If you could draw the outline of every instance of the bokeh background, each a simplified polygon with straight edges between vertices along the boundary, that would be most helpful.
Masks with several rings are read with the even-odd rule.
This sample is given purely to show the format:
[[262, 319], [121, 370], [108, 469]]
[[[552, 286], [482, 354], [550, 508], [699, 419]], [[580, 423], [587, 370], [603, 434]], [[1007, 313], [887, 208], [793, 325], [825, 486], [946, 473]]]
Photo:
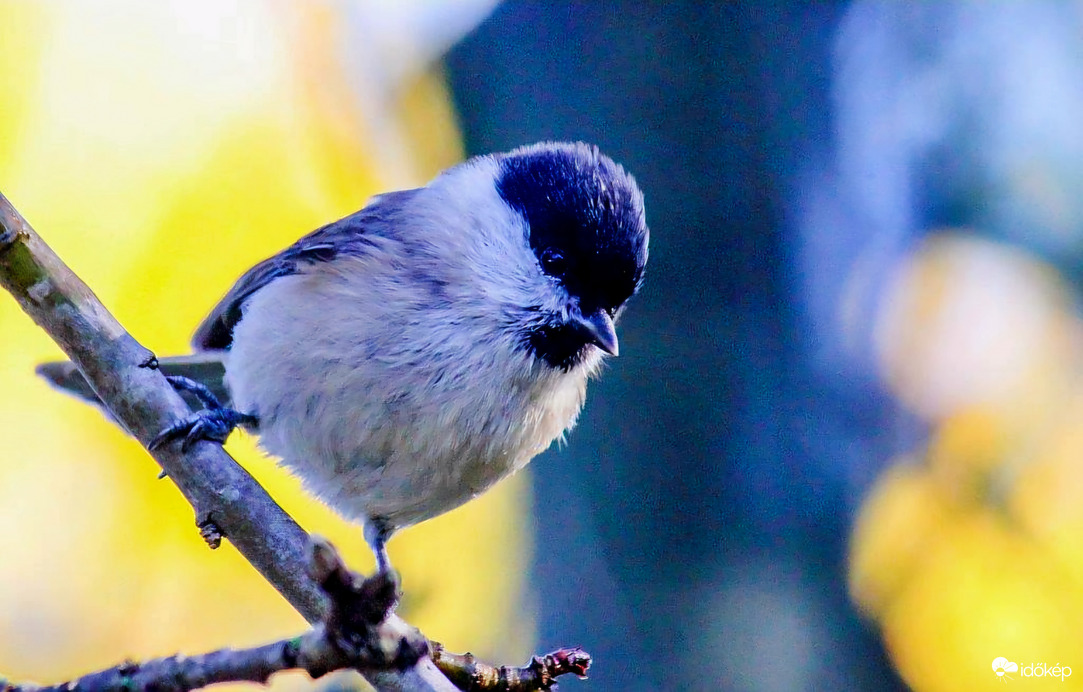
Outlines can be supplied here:
[[[390, 548], [406, 588], [405, 616], [448, 647], [515, 664], [560, 645], [582, 644], [597, 657], [590, 680], [564, 689], [705, 691], [1083, 689], [1083, 124], [1083, 6], [1077, 2], [597, 3], [460, 2], [0, 1], [0, 188], [142, 342], [162, 354], [181, 352], [199, 320], [242, 270], [317, 226], [350, 212], [381, 190], [418, 185], [462, 157], [549, 138], [594, 141], [636, 175], [646, 194], [653, 247], [646, 286], [621, 324], [622, 352], [595, 386], [570, 442], [473, 504], [396, 536]], [[303, 622], [227, 545], [212, 553], [199, 540], [190, 508], [144, 453], [94, 410], [47, 389], [31, 372], [60, 353], [9, 300], [0, 299], [0, 672], [16, 679], [61, 680], [121, 659], [253, 644], [296, 632]], [[359, 532], [311, 500], [243, 435], [227, 446], [308, 529], [330, 536], [360, 569], [372, 566]], [[304, 688], [303, 676], [283, 676], [277, 687]], [[1068, 666], [1071, 676], [1035, 675]]]

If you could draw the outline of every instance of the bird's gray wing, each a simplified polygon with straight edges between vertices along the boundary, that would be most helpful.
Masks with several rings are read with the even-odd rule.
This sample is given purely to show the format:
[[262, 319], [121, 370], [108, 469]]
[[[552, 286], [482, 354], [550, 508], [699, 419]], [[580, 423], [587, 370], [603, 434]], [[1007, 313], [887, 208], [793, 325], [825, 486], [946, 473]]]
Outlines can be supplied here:
[[303, 271], [304, 267], [315, 263], [331, 261], [339, 255], [362, 254], [372, 245], [373, 236], [393, 232], [398, 216], [420, 189], [414, 189], [383, 194], [373, 198], [364, 209], [312, 232], [281, 252], [257, 264], [242, 276], [205, 319], [194, 334], [192, 344], [196, 350], [216, 350], [227, 349], [231, 346], [233, 329], [242, 317], [245, 301], [256, 292], [276, 279]]

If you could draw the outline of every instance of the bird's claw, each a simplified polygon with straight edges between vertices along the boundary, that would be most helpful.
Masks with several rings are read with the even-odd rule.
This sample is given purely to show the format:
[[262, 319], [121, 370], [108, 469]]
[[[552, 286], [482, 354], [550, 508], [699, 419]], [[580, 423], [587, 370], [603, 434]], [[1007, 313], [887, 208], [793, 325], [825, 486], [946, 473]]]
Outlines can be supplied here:
[[183, 437], [182, 451], [187, 452], [198, 440], [208, 440], [224, 444], [229, 435], [239, 424], [246, 423], [254, 417], [226, 408], [204, 409], [181, 421], [175, 423], [164, 430], [150, 443], [149, 449], [154, 450], [171, 441]]
[[183, 437], [182, 451], [187, 452], [198, 440], [208, 440], [224, 444], [231, 432], [239, 425], [258, 425], [258, 419], [255, 415], [247, 414], [223, 406], [207, 387], [186, 377], [171, 376], [166, 378], [176, 390], [193, 392], [206, 407], [187, 418], [170, 425], [152, 440], [147, 448], [152, 451], [169, 442]]

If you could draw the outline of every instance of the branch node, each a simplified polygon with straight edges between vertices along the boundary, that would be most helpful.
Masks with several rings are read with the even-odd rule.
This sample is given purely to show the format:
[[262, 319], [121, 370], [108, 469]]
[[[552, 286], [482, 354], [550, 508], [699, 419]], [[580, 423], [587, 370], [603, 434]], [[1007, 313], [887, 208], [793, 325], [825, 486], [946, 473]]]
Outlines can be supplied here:
[[328, 639], [351, 658], [368, 658], [374, 667], [404, 670], [414, 665], [429, 652], [428, 641], [417, 630], [391, 631], [385, 629], [385, 621], [393, 611], [400, 597], [399, 582], [394, 573], [380, 572], [366, 579], [348, 569], [333, 546], [323, 537], [314, 537], [310, 542], [308, 572], [331, 601], [325, 621]]
[[[214, 521], [210, 512], [206, 512], [197, 517], [197, 525], [201, 536], [207, 544], [209, 548], [213, 550], [219, 548], [223, 539], [224, 533]], [[159, 478], [164, 477], [160, 473]]]
[[558, 650], [544, 657], [544, 663], [551, 675], [556, 676], [568, 673], [574, 674], [581, 679], [586, 679], [588, 670], [592, 662], [591, 656], [578, 646]]
[[2, 253], [21, 241], [25, 241], [26, 237], [26, 233], [22, 233], [6, 228], [2, 228], [0, 231], [0, 253]]
[[26, 243], [32, 234], [28, 224], [22, 216], [10, 203], [4, 195], [0, 192], [0, 255], [19, 243]]

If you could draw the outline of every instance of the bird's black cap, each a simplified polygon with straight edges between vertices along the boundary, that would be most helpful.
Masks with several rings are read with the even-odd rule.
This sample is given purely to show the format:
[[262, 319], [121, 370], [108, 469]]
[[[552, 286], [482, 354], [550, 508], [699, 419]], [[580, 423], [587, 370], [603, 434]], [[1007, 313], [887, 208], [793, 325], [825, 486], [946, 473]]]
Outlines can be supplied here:
[[596, 147], [581, 143], [541, 143], [512, 151], [502, 157], [497, 189], [504, 200], [524, 217], [528, 224], [530, 245], [545, 271], [559, 280], [570, 294], [578, 298], [584, 310], [599, 308], [615, 310], [634, 294], [642, 279], [647, 260], [649, 233], [645, 220], [643, 196], [634, 179]]
[[[643, 196], [634, 179], [596, 147], [581, 143], [543, 143], [517, 149], [501, 157], [497, 189], [503, 200], [525, 218], [529, 231], [529, 243], [543, 271], [558, 281], [577, 302], [584, 316], [600, 310], [612, 317], [637, 290], [643, 277], [648, 255], [649, 232], [645, 220]], [[551, 365], [572, 366], [584, 345], [581, 332], [549, 328], [531, 337], [532, 348]]]

